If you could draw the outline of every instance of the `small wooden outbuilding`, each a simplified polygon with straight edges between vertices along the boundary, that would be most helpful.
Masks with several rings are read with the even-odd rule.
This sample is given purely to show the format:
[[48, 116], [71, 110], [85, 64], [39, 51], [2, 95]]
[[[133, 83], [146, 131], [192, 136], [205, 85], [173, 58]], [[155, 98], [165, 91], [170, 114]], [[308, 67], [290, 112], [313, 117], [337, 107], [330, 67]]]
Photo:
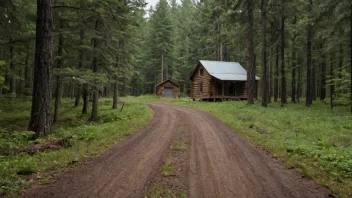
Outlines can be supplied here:
[[161, 97], [178, 97], [179, 92], [179, 88], [178, 84], [170, 80], [167, 80], [163, 82], [156, 85], [156, 94]]
[[[195, 99], [206, 100], [213, 100], [222, 99], [238, 100], [247, 99], [247, 89], [246, 85], [247, 77], [247, 72], [239, 63], [235, 62], [209, 61], [205, 60], [200, 60], [198, 64], [192, 73], [190, 79], [192, 82], [191, 97], [194, 101]], [[256, 85], [259, 79], [256, 75]]]

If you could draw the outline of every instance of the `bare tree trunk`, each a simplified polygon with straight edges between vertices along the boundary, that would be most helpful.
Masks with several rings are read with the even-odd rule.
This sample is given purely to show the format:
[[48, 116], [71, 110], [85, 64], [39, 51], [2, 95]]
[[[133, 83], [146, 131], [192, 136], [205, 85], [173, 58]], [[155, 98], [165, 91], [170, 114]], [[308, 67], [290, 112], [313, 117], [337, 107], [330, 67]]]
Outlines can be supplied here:
[[298, 60], [299, 67], [297, 68], [298, 72], [297, 88], [296, 95], [296, 102], [300, 103], [298, 102], [300, 102], [300, 98], [302, 95], [302, 67], [303, 69], [302, 64], [302, 58], [299, 58], [295, 60]]
[[255, 60], [253, 44], [253, 9], [254, 5], [252, 1], [253, 0], [248, 0], [248, 25], [249, 23], [248, 32], [248, 63], [247, 82], [247, 92], [248, 104], [254, 104], [255, 86]]
[[[30, 46], [28, 44], [27, 51], [27, 52], [24, 65], [25, 65], [24, 72], [25, 90], [26, 88], [26, 90], [30, 89], [31, 85], [30, 84], [30, 73], [29, 58], [29, 52], [30, 54], [29, 50]], [[26, 91], [26, 96], [28, 93], [28, 91]]]
[[333, 56], [331, 56], [330, 59], [330, 78], [331, 82], [330, 87], [330, 106], [332, 110], [334, 108], [333, 103], [334, 97], [333, 99], [334, 93], [334, 85], [333, 81], [334, 77], [334, 74], [333, 69], [334, 71], [333, 64], [334, 64], [333, 61]]
[[161, 82], [165, 81], [164, 80], [164, 51], [162, 48], [161, 59]]
[[13, 56], [14, 58], [14, 52], [13, 52], [14, 50], [12, 42], [12, 37], [10, 37], [10, 50], [9, 48], [10, 54], [10, 68], [12, 75], [10, 78], [10, 93], [12, 94], [16, 94], [16, 85], [15, 72], [14, 61]]
[[[312, 66], [311, 70], [312, 70], [311, 75], [312, 81], [311, 79], [311, 84], [312, 100], [314, 100], [315, 102], [316, 98], [316, 94], [317, 96], [316, 89], [316, 63], [315, 58], [313, 58], [314, 56], [312, 55], [312, 63], [311, 67]], [[313, 51], [314, 53], [315, 49], [313, 46]]]
[[[322, 56], [321, 71], [321, 81], [320, 90], [321, 88], [320, 94], [320, 98], [321, 100], [325, 100], [326, 96], [326, 58], [325, 53], [322, 52]], [[323, 45], [322, 43], [320, 49], [323, 50]]]
[[263, 107], [267, 107], [269, 92], [268, 73], [267, 63], [266, 40], [266, 15], [265, 4], [265, 0], [261, 0], [262, 26], [262, 58], [263, 72], [263, 76], [262, 83], [263, 81], [262, 100], [262, 105]]
[[35, 132], [37, 136], [43, 136], [51, 134], [51, 92], [52, 94], [51, 87], [52, 65], [53, 52], [52, 54], [53, 40], [52, 32], [53, 30], [53, 21], [52, 0], [37, 0], [37, 10], [36, 33], [36, 42], [34, 74], [33, 87], [32, 102], [31, 115], [28, 130]]
[[86, 84], [84, 85], [83, 86], [83, 94], [82, 92], [83, 104], [82, 112], [83, 116], [85, 114], [87, 114], [88, 104], [88, 85]]
[[[59, 106], [60, 106], [62, 91], [62, 87], [61, 76], [58, 74], [56, 78], [55, 105], [54, 112], [54, 116], [53, 121], [55, 124], [58, 120]], [[63, 23], [61, 18], [60, 23], [60, 28], [58, 50], [57, 54], [58, 58], [57, 60], [57, 64], [56, 68], [59, 69], [63, 68], [62, 67], [63, 59], [63, 37], [62, 33], [63, 29]]]
[[[98, 119], [98, 107], [99, 91], [97, 90], [93, 90], [93, 94], [92, 109], [91, 117], [90, 117], [89, 121], [97, 121]], [[97, 63], [98, 59], [96, 54], [93, 59], [92, 68], [93, 73], [96, 73], [98, 70]], [[94, 51], [97, 47], [97, 40], [95, 37], [93, 40], [93, 45]], [[98, 30], [99, 21], [97, 20], [96, 19], [95, 28], [96, 33]]]
[[[75, 101], [74, 107], [78, 107], [80, 102], [80, 98], [82, 94], [82, 87], [84, 87], [80, 84], [76, 86]], [[79, 70], [83, 68], [83, 63], [84, 53], [82, 49], [80, 49], [79, 53], [79, 57], [78, 68]], [[82, 27], [80, 30], [80, 45], [83, 45], [84, 43], [84, 30]]]
[[[118, 73], [115, 78], [114, 87], [113, 100], [113, 104], [112, 109], [117, 109], [118, 103], [118, 91], [119, 93], [118, 87], [119, 89], [118, 84]], [[116, 58], [116, 66], [115, 66], [118, 71], [120, 66], [121, 60], [121, 55], [118, 55]], [[122, 51], [124, 47], [124, 41], [125, 40], [121, 39], [119, 41], [119, 47]]]
[[[310, 24], [308, 24], [307, 30], [308, 28], [307, 41], [307, 79], [306, 98], [306, 106], [311, 106], [312, 104], [312, 87], [311, 78], [312, 76], [311, 72], [312, 56], [311, 58], [312, 48], [311, 44], [312, 36], [312, 25]], [[308, 13], [311, 14], [312, 6], [312, 0], [309, 0], [308, 9]]]
[[278, 101], [278, 97], [279, 83], [279, 47], [280, 46], [276, 45], [276, 61], [275, 65], [276, 65], [275, 71], [274, 84], [274, 102], [277, 102]]
[[351, 110], [352, 113], [352, 15], [351, 13], [350, 20], [350, 87], [351, 85], [350, 89], [351, 87], [350, 94]]
[[286, 90], [286, 79], [285, 72], [286, 74], [285, 67], [285, 29], [285, 25], [284, 6], [284, 0], [282, 0], [281, 3], [281, 32], [280, 30], [281, 36], [281, 106], [283, 106], [287, 103]]
[[[292, 75], [291, 94], [291, 102], [296, 103], [296, 72], [297, 62], [296, 55], [295, 42], [296, 36], [295, 34], [292, 40]], [[293, 24], [296, 24], [296, 17], [295, 15]]]
[[274, 43], [273, 28], [271, 23], [270, 26], [270, 45], [269, 43], [270, 49], [270, 55], [269, 64], [270, 62], [269, 67], [269, 90], [268, 103], [271, 103], [271, 101], [273, 94], [273, 89], [274, 91], [273, 84], [274, 84], [273, 81], [273, 51], [272, 44]]

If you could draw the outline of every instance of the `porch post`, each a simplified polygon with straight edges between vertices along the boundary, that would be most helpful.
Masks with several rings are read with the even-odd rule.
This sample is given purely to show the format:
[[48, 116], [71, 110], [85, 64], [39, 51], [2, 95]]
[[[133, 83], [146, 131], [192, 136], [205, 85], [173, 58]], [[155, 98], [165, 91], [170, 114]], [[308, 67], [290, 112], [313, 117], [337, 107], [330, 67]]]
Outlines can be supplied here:
[[222, 81], [222, 97], [224, 97], [224, 81]]

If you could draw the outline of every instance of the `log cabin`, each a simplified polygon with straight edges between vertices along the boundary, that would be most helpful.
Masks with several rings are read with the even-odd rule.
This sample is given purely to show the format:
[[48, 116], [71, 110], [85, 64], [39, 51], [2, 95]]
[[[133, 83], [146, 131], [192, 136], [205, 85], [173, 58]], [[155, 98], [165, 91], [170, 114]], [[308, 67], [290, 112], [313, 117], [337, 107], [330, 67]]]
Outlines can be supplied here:
[[[192, 81], [191, 98], [194, 100], [198, 99], [199, 100], [247, 100], [247, 90], [246, 86], [247, 76], [247, 72], [239, 63], [235, 62], [209, 61], [205, 60], [200, 60], [197, 66], [192, 73], [190, 79]], [[259, 78], [256, 75], [256, 91]]]
[[179, 92], [179, 88], [178, 84], [170, 80], [166, 80], [156, 85], [156, 94], [161, 97], [174, 97], [174, 98], [178, 97]]

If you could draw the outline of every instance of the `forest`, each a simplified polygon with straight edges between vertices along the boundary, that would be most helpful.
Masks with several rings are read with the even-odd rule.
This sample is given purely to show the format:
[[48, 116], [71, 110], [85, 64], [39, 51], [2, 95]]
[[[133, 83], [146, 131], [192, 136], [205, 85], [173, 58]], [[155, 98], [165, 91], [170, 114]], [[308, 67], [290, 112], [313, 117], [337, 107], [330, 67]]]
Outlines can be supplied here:
[[[340, 195], [350, 196], [352, 164], [351, 158], [352, 136], [351, 129], [352, 93], [352, 2], [348, 0], [182, 0], [159, 0], [155, 7], [151, 6], [144, 0], [1, 0], [0, 5], [0, 166], [0, 194], [16, 195], [23, 188], [28, 187], [23, 175], [66, 165], [73, 162], [85, 160], [98, 155], [114, 144], [146, 124], [152, 119], [152, 112], [144, 103], [161, 99], [148, 95], [154, 95], [156, 85], [169, 78], [180, 85], [180, 98], [170, 103], [199, 108], [210, 112], [231, 126], [242, 129], [240, 124], [229, 121], [232, 114], [221, 114], [217, 108], [224, 110], [246, 108], [238, 118], [241, 122], [252, 126], [245, 116], [274, 116], [280, 108], [291, 112], [276, 118], [284, 123], [290, 118], [295, 125], [301, 125], [293, 116], [303, 112], [315, 123], [306, 123], [315, 127], [328, 118], [331, 128], [329, 135], [316, 135], [319, 142], [336, 132], [336, 137], [345, 137], [344, 144], [336, 146], [343, 157], [331, 161], [327, 159], [320, 164], [308, 163], [310, 168], [316, 166], [322, 169], [324, 177], [310, 176]], [[218, 104], [191, 104], [186, 102], [191, 90], [190, 75], [200, 60], [239, 62], [247, 71], [248, 101]], [[34, 145], [58, 139], [69, 142], [70, 149], [53, 154], [40, 153], [30, 156], [27, 151]], [[278, 153], [285, 156], [292, 152], [291, 148], [272, 146], [273, 142], [261, 143], [260, 136], [244, 134], [250, 139], [254, 137], [254, 142], [272, 150], [284, 149], [286, 154]], [[260, 77], [258, 97], [253, 87], [256, 75]], [[341, 162], [344, 167], [329, 170], [331, 163]], [[49, 161], [63, 155], [69, 156], [63, 160], [55, 163]], [[120, 132], [113, 133], [115, 140], [109, 140], [117, 122]], [[75, 151], [76, 146], [85, 147], [78, 156]], [[300, 153], [307, 161], [313, 154], [307, 155]], [[14, 166], [10, 174], [5, 170], [10, 166]], [[47, 177], [38, 179], [45, 184]], [[335, 115], [341, 119], [333, 121]], [[283, 138], [276, 141], [287, 141]], [[336, 178], [330, 179], [335, 173]], [[323, 179], [327, 174], [329, 179]]]

